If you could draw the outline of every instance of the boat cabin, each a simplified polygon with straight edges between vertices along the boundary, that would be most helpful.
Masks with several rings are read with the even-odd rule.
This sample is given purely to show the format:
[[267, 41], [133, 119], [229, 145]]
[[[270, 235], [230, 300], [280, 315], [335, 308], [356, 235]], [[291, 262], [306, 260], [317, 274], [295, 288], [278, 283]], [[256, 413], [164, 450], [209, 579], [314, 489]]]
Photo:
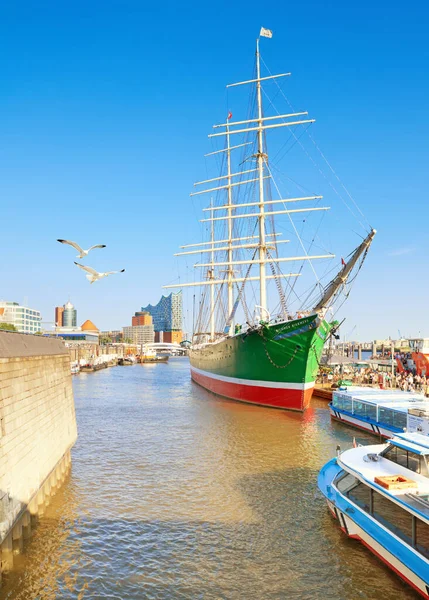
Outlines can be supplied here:
[[429, 338], [417, 338], [415, 339], [410, 339], [409, 342], [410, 349], [412, 353], [420, 353], [424, 354], [429, 355]]
[[[340, 456], [341, 466], [346, 467], [337, 476], [333, 482], [338, 491], [418, 552], [429, 559], [429, 438], [418, 433], [404, 433], [396, 436], [377, 454], [368, 453], [368, 446], [347, 451]], [[347, 468], [352, 468], [354, 473], [349, 472]], [[381, 447], [372, 445], [371, 449]]]
[[350, 424], [384, 436], [390, 437], [405, 430], [429, 435], [429, 403], [422, 395], [396, 391], [388, 391], [365, 388], [350, 388], [346, 390], [334, 391], [330, 409], [332, 417]]

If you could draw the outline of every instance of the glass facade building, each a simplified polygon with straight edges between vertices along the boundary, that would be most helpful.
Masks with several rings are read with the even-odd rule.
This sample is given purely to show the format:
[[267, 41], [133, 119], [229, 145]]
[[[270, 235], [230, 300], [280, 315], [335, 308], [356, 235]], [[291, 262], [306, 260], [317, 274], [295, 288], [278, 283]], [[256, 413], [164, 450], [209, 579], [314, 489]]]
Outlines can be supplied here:
[[155, 332], [165, 331], [182, 331], [182, 325], [183, 312], [182, 303], [182, 291], [165, 296], [162, 296], [157, 305], [153, 306], [150, 304], [145, 307], [142, 307], [141, 311], [148, 312], [152, 317]]
[[64, 306], [64, 310], [62, 314], [62, 327], [77, 327], [77, 311], [69, 300]]
[[19, 303], [15, 302], [0, 301], [0, 323], [8, 323], [14, 325], [19, 332], [24, 333], [36, 333], [41, 331], [41, 324], [42, 320], [40, 311], [19, 305]]

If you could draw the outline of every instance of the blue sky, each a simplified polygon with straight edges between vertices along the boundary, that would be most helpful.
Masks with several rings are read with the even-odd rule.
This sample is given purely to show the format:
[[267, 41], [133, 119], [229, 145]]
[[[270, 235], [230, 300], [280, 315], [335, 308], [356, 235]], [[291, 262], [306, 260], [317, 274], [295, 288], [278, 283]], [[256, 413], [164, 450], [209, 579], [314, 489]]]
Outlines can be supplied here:
[[[78, 320], [92, 319], [102, 330], [130, 325], [131, 315], [144, 304], [158, 302], [164, 284], [178, 277], [178, 262], [172, 256], [180, 244], [195, 241], [198, 206], [188, 198], [193, 182], [206, 177], [203, 154], [212, 149], [206, 137], [213, 123], [222, 121], [228, 108], [241, 118], [240, 109], [231, 95], [226, 96], [225, 84], [252, 76], [254, 41], [261, 25], [274, 30], [273, 40], [263, 40], [262, 55], [272, 72], [293, 72], [284, 89], [296, 108], [306, 108], [317, 120], [310, 132], [379, 234], [350, 297], [340, 312], [347, 319], [343, 335], [355, 327], [353, 337], [368, 339], [398, 334], [429, 336], [427, 316], [428, 206], [427, 178], [428, 158], [428, 47], [429, 5], [422, 1], [407, 6], [398, 2], [307, 2], [303, 8], [289, 3], [225, 3], [146, 3], [128, 0], [72, 3], [44, 2], [0, 3], [0, 198], [2, 225], [0, 236], [0, 297], [40, 309], [46, 322], [53, 320], [53, 307], [71, 299], [78, 310]], [[73, 265], [76, 252], [55, 242], [58, 237], [77, 240], [83, 246], [104, 242], [109, 247], [90, 256], [85, 262], [101, 271], [126, 267], [126, 272], [89, 286], [82, 272]], [[351, 249], [357, 242], [339, 222], [327, 232], [329, 240]], [[296, 163], [301, 182], [312, 165]], [[185, 314], [190, 325], [188, 292]]]

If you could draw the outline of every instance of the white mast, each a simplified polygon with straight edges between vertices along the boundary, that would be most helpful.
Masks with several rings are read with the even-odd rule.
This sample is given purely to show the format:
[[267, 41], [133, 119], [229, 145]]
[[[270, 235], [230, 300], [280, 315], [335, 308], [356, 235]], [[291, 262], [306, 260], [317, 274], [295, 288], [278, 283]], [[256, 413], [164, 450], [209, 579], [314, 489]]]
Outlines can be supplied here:
[[[215, 297], [215, 288], [213, 284], [210, 287], [210, 341], [214, 342], [215, 336], [215, 315], [214, 311]], [[211, 261], [212, 263], [209, 271], [209, 275], [208, 279], [213, 280], [214, 278], [214, 262], [215, 258], [214, 245], [214, 222], [212, 219], [211, 226]], [[212, 215], [213, 217], [213, 202], [211, 199]]]
[[266, 282], [266, 252], [265, 231], [264, 196], [264, 178], [263, 174], [264, 160], [266, 157], [263, 152], [263, 126], [262, 101], [260, 71], [259, 37], [256, 42], [257, 93], [258, 113], [258, 131], [257, 135], [258, 141], [258, 151], [257, 155], [259, 176], [259, 243], [259, 256], [260, 300], [261, 318], [265, 318], [267, 311]]
[[[232, 198], [231, 175], [231, 154], [230, 145], [229, 124], [227, 118], [226, 129], [227, 153], [227, 182], [228, 180], [227, 197], [228, 236], [228, 262], [229, 264], [227, 274], [228, 312], [228, 319], [231, 316], [233, 308], [233, 283], [232, 281], [234, 273], [232, 265], [233, 252], [232, 249], [233, 230], [232, 211]], [[229, 334], [232, 335], [233, 329], [233, 319], [231, 319], [229, 331]], [[211, 216], [212, 218], [212, 223], [214, 226], [214, 215], [212, 210]]]

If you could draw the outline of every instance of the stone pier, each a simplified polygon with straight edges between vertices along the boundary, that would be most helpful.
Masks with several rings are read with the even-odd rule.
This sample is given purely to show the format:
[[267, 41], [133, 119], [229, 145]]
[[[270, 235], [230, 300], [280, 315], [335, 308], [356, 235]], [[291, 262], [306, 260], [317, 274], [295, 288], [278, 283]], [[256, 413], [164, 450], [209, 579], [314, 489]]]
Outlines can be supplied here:
[[61, 340], [0, 331], [0, 574], [12, 568], [14, 552], [20, 552], [24, 540], [30, 536], [34, 517], [41, 515], [51, 496], [65, 479], [71, 464], [70, 450], [77, 438], [77, 431], [70, 368], [70, 354]]

